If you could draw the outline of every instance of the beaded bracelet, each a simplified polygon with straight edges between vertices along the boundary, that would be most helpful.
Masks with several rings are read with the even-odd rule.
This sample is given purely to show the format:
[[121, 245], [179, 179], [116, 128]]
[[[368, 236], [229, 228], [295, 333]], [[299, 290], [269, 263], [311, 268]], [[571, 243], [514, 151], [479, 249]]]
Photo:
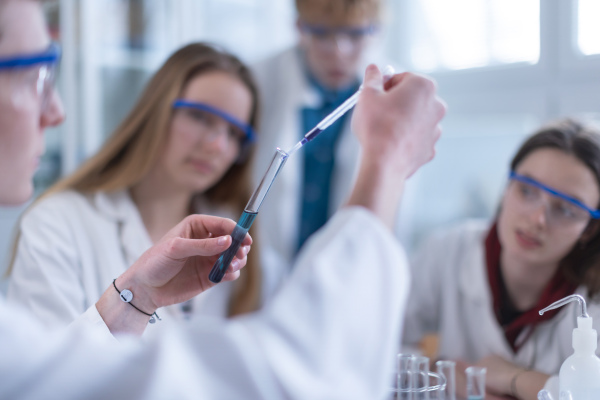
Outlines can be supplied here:
[[125, 289], [121, 292], [116, 286], [116, 277], [113, 281], [113, 285], [115, 289], [119, 294], [120, 297], [123, 302], [127, 303], [140, 312], [150, 317], [149, 323], [154, 324], [157, 318], [160, 322], [161, 319], [156, 312], [150, 314], [143, 311], [131, 303], [131, 301], [133, 298], [133, 293], [129, 289]]

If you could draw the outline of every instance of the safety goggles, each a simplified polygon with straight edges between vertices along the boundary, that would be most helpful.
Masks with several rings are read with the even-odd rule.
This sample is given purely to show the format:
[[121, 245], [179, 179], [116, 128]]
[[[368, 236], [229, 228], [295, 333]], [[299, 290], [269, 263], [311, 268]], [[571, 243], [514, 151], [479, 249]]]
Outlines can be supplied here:
[[338, 50], [344, 53], [349, 53], [362, 49], [367, 41], [377, 30], [377, 26], [372, 24], [364, 26], [348, 27], [333, 28], [320, 25], [316, 25], [300, 22], [299, 27], [300, 31], [315, 44], [318, 49], [324, 51], [329, 51]]
[[197, 132], [202, 135], [205, 140], [211, 141], [216, 139], [218, 131], [215, 127], [217, 119], [224, 120], [229, 126], [227, 137], [229, 142], [239, 143], [240, 147], [240, 155], [237, 162], [243, 161], [250, 146], [255, 140], [256, 136], [252, 126], [241, 121], [228, 113], [213, 106], [204, 103], [194, 102], [183, 99], [176, 99], [173, 103], [172, 108], [185, 111], [189, 120], [193, 123]]
[[509, 175], [509, 180], [515, 183], [516, 196], [524, 211], [535, 209], [544, 203], [548, 221], [561, 225], [576, 222], [587, 221], [590, 217], [593, 219], [600, 219], [600, 210], [591, 209], [579, 200], [571, 196], [560, 191], [545, 185], [532, 178], [511, 171]]
[[48, 48], [41, 52], [29, 54], [24, 54], [7, 57], [0, 57], [0, 71], [21, 72], [28, 72], [35, 75], [31, 78], [35, 81], [35, 89], [42, 102], [43, 109], [48, 103], [54, 88], [56, 72], [56, 68], [59, 62], [61, 54], [60, 46], [53, 41]]

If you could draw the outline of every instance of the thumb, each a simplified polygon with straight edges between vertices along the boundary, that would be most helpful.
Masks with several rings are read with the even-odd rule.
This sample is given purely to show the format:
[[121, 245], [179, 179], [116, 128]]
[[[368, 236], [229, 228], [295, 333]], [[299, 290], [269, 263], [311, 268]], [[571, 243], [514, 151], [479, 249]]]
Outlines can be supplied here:
[[213, 256], [219, 254], [224, 251], [230, 246], [232, 241], [231, 236], [225, 234], [225, 236], [203, 239], [189, 239], [178, 237], [171, 239], [167, 246], [170, 257], [174, 259], [181, 259], [194, 256]]
[[370, 64], [366, 69], [363, 84], [363, 88], [370, 88], [375, 90], [379, 92], [383, 92], [383, 77], [378, 67], [374, 64]]

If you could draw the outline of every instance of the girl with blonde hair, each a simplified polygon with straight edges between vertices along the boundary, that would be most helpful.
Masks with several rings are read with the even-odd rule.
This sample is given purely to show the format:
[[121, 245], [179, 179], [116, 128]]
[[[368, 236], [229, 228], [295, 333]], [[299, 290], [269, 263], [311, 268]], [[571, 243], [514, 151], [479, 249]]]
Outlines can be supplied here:
[[[113, 279], [120, 275], [147, 249], [187, 215], [195, 213], [210, 214], [235, 218], [243, 208], [251, 193], [249, 164], [258, 112], [257, 88], [249, 71], [236, 57], [209, 45], [198, 43], [186, 46], [174, 53], [151, 79], [134, 108], [98, 153], [81, 166], [76, 172], [51, 187], [23, 216], [13, 259], [8, 299], [29, 309], [48, 326], [68, 324], [97, 301]], [[172, 306], [162, 314], [185, 318], [193, 314], [232, 316], [259, 309], [262, 289], [257, 247], [253, 246], [243, 275], [235, 282], [226, 282], [186, 303]]]

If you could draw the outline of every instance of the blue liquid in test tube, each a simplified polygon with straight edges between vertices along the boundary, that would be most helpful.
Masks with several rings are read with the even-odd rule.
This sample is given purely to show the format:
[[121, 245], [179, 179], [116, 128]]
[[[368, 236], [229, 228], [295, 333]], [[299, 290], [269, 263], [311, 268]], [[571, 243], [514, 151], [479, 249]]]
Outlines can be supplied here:
[[250, 212], [244, 211], [239, 220], [231, 235], [232, 239], [232, 244], [227, 250], [223, 252], [213, 267], [209, 275], [209, 279], [213, 282], [217, 283], [221, 281], [226, 272], [227, 269], [244, 239], [254, 220], [258, 214], [257, 212]]
[[223, 252], [213, 267], [209, 275], [209, 280], [215, 283], [219, 283], [223, 278], [227, 270], [257, 215], [260, 207], [273, 182], [289, 156], [286, 152], [278, 148], [269, 167], [258, 186], [252, 195], [231, 235], [232, 237], [232, 243], [230, 247]]

